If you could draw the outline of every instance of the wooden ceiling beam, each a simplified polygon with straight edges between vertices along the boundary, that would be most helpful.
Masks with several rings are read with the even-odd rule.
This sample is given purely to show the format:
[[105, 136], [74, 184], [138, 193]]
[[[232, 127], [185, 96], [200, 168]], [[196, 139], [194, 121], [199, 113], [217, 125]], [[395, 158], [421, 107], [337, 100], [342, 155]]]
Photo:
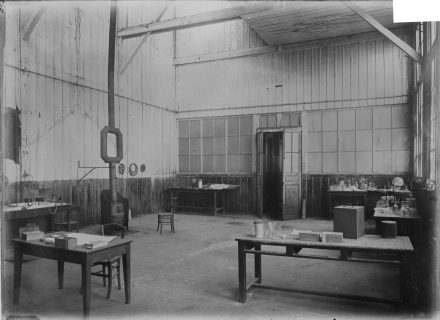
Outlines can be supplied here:
[[241, 16], [271, 9], [274, 6], [266, 4], [255, 4], [253, 5], [249, 5], [224, 9], [203, 13], [155, 22], [148, 24], [133, 26], [125, 28], [119, 31], [118, 36], [124, 39], [143, 35], [147, 33], [156, 33], [172, 31], [222, 22], [241, 18]]
[[422, 65], [422, 56], [413, 48], [385, 27], [375, 19], [364, 11], [362, 9], [352, 2], [344, 2], [345, 5], [358, 15], [365, 21], [382, 34], [407, 54], [414, 60], [418, 63]]
[[30, 18], [26, 24], [24, 29], [25, 31], [23, 36], [23, 40], [25, 41], [29, 40], [30, 37], [32, 33], [46, 9], [46, 5], [44, 4], [40, 4], [38, 10], [33, 17]]
[[[142, 38], [141, 40], [133, 51], [129, 56], [129, 57], [119, 70], [120, 74], [122, 75], [135, 56], [138, 52], [149, 36], [151, 32], [147, 32]], [[169, 6], [165, 6], [153, 20], [153, 22], [158, 22], [163, 16], [167, 10]]]

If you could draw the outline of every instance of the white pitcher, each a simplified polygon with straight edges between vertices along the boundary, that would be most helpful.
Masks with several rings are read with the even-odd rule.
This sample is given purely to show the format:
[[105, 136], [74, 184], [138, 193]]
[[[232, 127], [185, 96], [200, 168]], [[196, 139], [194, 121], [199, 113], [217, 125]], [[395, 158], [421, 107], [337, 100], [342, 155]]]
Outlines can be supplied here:
[[253, 222], [252, 229], [254, 234], [256, 238], [263, 238], [264, 236], [264, 225], [263, 220], [256, 220]]

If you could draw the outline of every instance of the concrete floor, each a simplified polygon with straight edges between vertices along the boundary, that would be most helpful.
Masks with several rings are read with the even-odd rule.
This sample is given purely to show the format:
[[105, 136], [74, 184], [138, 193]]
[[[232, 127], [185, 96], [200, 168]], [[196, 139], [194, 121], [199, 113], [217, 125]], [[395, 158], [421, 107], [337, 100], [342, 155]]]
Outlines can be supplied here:
[[[162, 234], [156, 232], [156, 215], [148, 215], [130, 220], [130, 228], [139, 231], [128, 236], [133, 239], [132, 248], [132, 295], [131, 304], [125, 305], [123, 290], [114, 289], [110, 300], [106, 300], [106, 290], [100, 278], [92, 277], [91, 310], [92, 319], [299, 319], [401, 319], [412, 318], [417, 315], [398, 310], [391, 305], [262, 289], [251, 289], [246, 304], [238, 303], [237, 246], [233, 235], [249, 234], [251, 223], [256, 217], [231, 215], [218, 217], [186, 214], [176, 214], [176, 233], [172, 234], [166, 225]], [[263, 284], [349, 294], [359, 294], [376, 297], [398, 298], [398, 270], [395, 266], [263, 256]], [[41, 319], [74, 319], [82, 317], [82, 298], [80, 294], [80, 266], [66, 263], [64, 290], [57, 290], [57, 266], [55, 260], [33, 259], [23, 264], [22, 288], [20, 304], [12, 306], [13, 264], [10, 260], [4, 262], [5, 290], [6, 294], [3, 298], [3, 315], [34, 315]], [[283, 228], [309, 229], [316, 231], [332, 231], [332, 220], [305, 219], [282, 222]], [[81, 231], [96, 231], [98, 226], [92, 226]], [[247, 264], [252, 266], [251, 256]], [[247, 270], [250, 277], [253, 270]]]

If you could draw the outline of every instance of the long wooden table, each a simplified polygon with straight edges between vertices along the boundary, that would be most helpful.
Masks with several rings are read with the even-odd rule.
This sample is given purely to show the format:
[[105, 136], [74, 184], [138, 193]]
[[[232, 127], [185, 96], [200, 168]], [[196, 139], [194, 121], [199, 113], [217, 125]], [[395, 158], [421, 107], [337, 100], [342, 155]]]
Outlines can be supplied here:
[[19, 203], [13, 204], [3, 207], [3, 210], [5, 214], [6, 231], [6, 235], [5, 239], [10, 241], [14, 238], [19, 236], [19, 228], [24, 226], [28, 223], [35, 223], [39, 225], [40, 230], [46, 232], [54, 230], [54, 218], [56, 214], [65, 213], [72, 204], [70, 203], [59, 203], [45, 202], [38, 204], [36, 203], [29, 205], [25, 203]]
[[[253, 286], [263, 288], [276, 289], [311, 294], [354, 299], [404, 304], [407, 300], [409, 283], [408, 274], [408, 257], [414, 250], [410, 239], [406, 236], [393, 239], [385, 239], [375, 235], [366, 235], [358, 239], [343, 239], [343, 243], [330, 243], [301, 241], [296, 238], [276, 239], [263, 238], [259, 239], [252, 236], [242, 236], [235, 239], [238, 243], [239, 295], [239, 301], [245, 304], [247, 297], [247, 290]], [[328, 260], [335, 260], [351, 262], [357, 262], [395, 264], [400, 266], [400, 300], [396, 301], [385, 299], [355, 295], [329, 293], [306, 290], [298, 290], [286, 288], [278, 288], [270, 286], [266, 286], [262, 284], [262, 270], [261, 255]], [[309, 248], [329, 250], [336, 250], [340, 252], [340, 257], [331, 257], [324, 255], [317, 255], [299, 254], [303, 248]], [[366, 252], [378, 254], [393, 254], [393, 259], [389, 260], [367, 258], [352, 258], [352, 252]], [[254, 281], [247, 283], [246, 274], [246, 254], [254, 254], [254, 273], [255, 277]], [[267, 246], [285, 247], [285, 252], [262, 250], [262, 245]]]
[[[58, 266], [58, 288], [63, 289], [64, 266], [64, 262], [68, 262], [81, 265], [82, 277], [83, 299], [83, 313], [85, 318], [89, 318], [90, 312], [91, 278], [91, 267], [93, 263], [120, 255], [122, 255], [125, 295], [125, 303], [130, 304], [130, 245], [132, 240], [125, 238], [121, 238], [117, 237], [106, 246], [95, 249], [87, 249], [80, 246], [70, 249], [57, 248], [52, 244], [46, 244], [40, 241], [25, 241], [18, 238], [13, 240], [14, 246], [14, 295], [13, 300], [14, 304], [19, 304], [23, 254], [31, 255], [48, 259], [57, 260]], [[28, 271], [37, 274], [33, 269]]]
[[[172, 187], [167, 189], [171, 194], [171, 198], [177, 196], [176, 210], [181, 209], [197, 210], [201, 210], [211, 212], [215, 215], [218, 213], [226, 213], [226, 197], [230, 191], [238, 189], [240, 185], [226, 185], [220, 188], [213, 188], [206, 184], [203, 188], [177, 187]], [[197, 198], [192, 201], [188, 198], [192, 196], [204, 196], [211, 197], [211, 201], [204, 199], [206, 201], [201, 201], [203, 205], [199, 205]], [[218, 203], [219, 198], [221, 203]], [[210, 203], [207, 206], [206, 203]]]

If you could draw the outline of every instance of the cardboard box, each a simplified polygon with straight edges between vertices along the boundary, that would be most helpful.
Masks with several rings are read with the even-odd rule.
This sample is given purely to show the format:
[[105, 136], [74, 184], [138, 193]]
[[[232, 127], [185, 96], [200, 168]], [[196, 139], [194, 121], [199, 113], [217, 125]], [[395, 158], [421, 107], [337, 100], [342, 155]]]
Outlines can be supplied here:
[[341, 205], [333, 208], [334, 218], [334, 232], [342, 232], [344, 238], [357, 239], [365, 234], [364, 215], [364, 206], [357, 206]]
[[77, 239], [72, 237], [58, 237], [60, 238], [55, 238], [55, 247], [66, 249], [70, 249], [76, 247], [77, 245]]
[[40, 231], [26, 231], [28, 232], [23, 232], [21, 236], [23, 240], [27, 241], [38, 240], [44, 238], [44, 232]]
[[341, 232], [323, 232], [322, 235], [322, 242], [331, 243], [342, 243], [343, 237], [343, 233]]
[[310, 241], [319, 242], [320, 240], [320, 234], [317, 232], [300, 232], [299, 235], [299, 240], [306, 241]]

